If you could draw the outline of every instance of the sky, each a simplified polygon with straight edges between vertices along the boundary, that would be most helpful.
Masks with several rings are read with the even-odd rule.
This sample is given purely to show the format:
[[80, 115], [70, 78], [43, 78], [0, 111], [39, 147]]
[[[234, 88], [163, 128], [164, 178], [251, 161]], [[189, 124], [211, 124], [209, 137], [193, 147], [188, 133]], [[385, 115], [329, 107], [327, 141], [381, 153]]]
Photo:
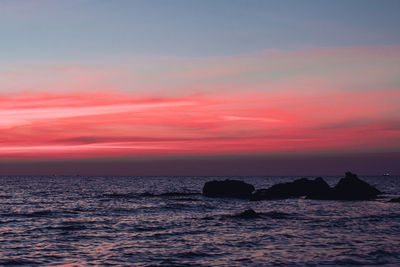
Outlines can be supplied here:
[[340, 174], [350, 170], [365, 174], [400, 173], [400, 15], [400, 1], [382, 0], [303, 0], [263, 0], [179, 0], [113, 0], [0, 0], [0, 174], [11, 175], [27, 174], [144, 175], [309, 175]]

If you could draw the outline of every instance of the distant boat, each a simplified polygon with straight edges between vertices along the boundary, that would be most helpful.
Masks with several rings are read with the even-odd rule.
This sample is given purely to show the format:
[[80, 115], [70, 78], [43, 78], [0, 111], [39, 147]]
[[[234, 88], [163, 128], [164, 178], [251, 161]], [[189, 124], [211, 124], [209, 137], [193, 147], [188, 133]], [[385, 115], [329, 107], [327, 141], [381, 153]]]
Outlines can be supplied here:
[[390, 174], [388, 173], [384, 173], [383, 176], [390, 176]]

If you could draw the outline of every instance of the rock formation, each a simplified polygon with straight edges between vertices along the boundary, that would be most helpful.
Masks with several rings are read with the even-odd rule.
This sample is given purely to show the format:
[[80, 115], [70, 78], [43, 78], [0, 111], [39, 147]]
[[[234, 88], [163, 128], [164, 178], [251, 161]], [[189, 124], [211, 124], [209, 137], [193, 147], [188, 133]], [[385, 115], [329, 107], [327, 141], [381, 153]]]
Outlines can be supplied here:
[[332, 199], [339, 200], [365, 200], [374, 199], [381, 193], [379, 190], [358, 178], [357, 175], [350, 172], [347, 172], [345, 177], [341, 179], [337, 185], [332, 189]]
[[393, 199], [392, 199], [388, 202], [396, 203], [400, 203], [400, 198], [395, 198]]
[[260, 214], [259, 214], [252, 209], [247, 209], [249, 210], [245, 210], [245, 211], [233, 216], [233, 217], [238, 218], [244, 219], [248, 219], [261, 218]]
[[274, 185], [267, 189], [261, 189], [256, 191], [252, 196], [252, 200], [277, 199], [281, 199], [288, 198], [306, 196], [312, 196], [314, 197], [319, 196], [321, 197], [325, 195], [329, 194], [331, 188], [329, 186], [320, 176], [317, 179], [311, 180], [304, 178], [299, 179], [292, 182], [281, 183]]
[[206, 182], [203, 188], [203, 195], [209, 197], [220, 197], [241, 198], [250, 198], [252, 193], [255, 189], [253, 185], [244, 182], [239, 180], [230, 180], [228, 179], [223, 181], [212, 181]]
[[203, 188], [203, 195], [209, 197], [248, 198], [252, 200], [263, 200], [280, 199], [301, 197], [304, 196], [309, 199], [328, 200], [366, 200], [375, 199], [381, 192], [373, 186], [358, 178], [357, 175], [350, 172], [347, 172], [344, 178], [341, 179], [336, 186], [332, 188], [320, 177], [313, 180], [305, 178], [298, 179], [292, 182], [280, 183], [274, 185], [267, 189], [260, 189], [252, 193], [255, 190], [253, 185], [248, 184], [242, 181], [236, 180], [212, 181], [206, 182]]

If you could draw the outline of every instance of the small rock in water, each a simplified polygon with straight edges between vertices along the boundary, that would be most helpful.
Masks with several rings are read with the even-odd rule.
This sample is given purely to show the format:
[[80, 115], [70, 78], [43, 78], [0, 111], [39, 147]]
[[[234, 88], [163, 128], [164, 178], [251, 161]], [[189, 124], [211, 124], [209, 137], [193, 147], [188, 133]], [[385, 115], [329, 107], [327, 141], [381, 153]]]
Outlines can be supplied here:
[[206, 182], [203, 188], [203, 195], [209, 197], [220, 197], [241, 198], [250, 198], [252, 193], [255, 189], [253, 185], [244, 182], [239, 180], [230, 180], [228, 179], [223, 181], [212, 181]]
[[239, 218], [248, 219], [256, 218], [260, 218], [261, 216], [256, 212], [252, 209], [247, 209], [249, 210], [245, 210], [245, 211], [238, 214], [233, 217]]
[[395, 198], [390, 200], [389, 202], [396, 203], [400, 203], [400, 196], [399, 198]]

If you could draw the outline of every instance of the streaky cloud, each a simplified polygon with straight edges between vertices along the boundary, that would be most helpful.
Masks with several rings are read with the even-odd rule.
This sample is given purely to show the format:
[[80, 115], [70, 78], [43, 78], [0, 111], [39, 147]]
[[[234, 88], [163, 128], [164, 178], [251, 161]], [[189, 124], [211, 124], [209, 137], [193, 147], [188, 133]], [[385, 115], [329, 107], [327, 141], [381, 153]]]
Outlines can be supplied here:
[[399, 134], [400, 104], [400, 46], [383, 47], [320, 48], [291, 51], [268, 51], [258, 54], [216, 58], [196, 58], [154, 60], [114, 65], [62, 64], [11, 66], [0, 65], [0, 146], [0, 157], [21, 159], [44, 158], [139, 157], [146, 155], [165, 157], [184, 155], [212, 155], [263, 154], [268, 155], [284, 153], [388, 152], [400, 150]]

